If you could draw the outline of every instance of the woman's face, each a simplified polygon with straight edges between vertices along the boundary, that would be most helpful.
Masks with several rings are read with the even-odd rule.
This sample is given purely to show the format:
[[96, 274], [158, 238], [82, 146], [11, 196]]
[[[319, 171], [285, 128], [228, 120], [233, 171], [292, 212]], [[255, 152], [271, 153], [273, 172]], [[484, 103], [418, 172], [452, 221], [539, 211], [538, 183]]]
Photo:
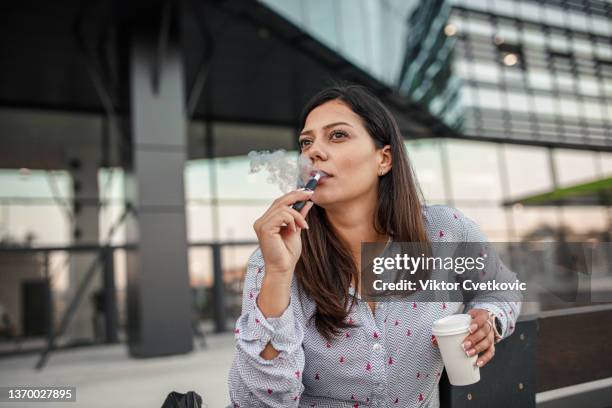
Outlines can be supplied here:
[[373, 140], [364, 127], [360, 117], [356, 114], [345, 104], [337, 99], [320, 105], [309, 113], [299, 139], [302, 154], [308, 157], [317, 169], [323, 170], [330, 177], [324, 177], [320, 180], [311, 200], [321, 207], [364, 198], [376, 193], [379, 169], [383, 168], [386, 173], [390, 168], [390, 149], [387, 145], [383, 149], [377, 150]]

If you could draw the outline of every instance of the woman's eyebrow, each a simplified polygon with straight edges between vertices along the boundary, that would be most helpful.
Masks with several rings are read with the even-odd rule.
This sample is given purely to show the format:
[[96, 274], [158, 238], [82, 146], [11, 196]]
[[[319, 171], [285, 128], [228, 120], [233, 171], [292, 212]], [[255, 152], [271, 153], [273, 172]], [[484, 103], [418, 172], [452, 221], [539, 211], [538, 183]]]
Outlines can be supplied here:
[[[351, 127], [352, 127], [349, 123], [343, 122], [336, 122], [323, 126], [323, 129], [327, 129], [338, 125], [345, 125]], [[300, 135], [312, 134], [313, 132], [313, 130], [305, 130], [300, 133]]]

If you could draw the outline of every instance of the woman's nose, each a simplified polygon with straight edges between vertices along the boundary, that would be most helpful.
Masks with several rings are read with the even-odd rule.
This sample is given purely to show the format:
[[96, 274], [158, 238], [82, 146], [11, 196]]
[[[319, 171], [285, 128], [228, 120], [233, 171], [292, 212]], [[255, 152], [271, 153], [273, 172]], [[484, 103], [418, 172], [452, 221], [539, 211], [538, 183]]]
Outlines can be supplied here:
[[309, 158], [315, 163], [317, 159], [320, 160], [327, 160], [328, 156], [326, 149], [323, 143], [319, 140], [314, 140], [308, 149], [307, 153]]

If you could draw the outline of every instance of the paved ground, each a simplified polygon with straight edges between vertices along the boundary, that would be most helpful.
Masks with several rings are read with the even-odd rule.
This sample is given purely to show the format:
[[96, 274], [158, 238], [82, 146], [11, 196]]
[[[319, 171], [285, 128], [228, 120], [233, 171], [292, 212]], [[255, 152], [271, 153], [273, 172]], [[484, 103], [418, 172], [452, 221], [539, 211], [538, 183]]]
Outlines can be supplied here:
[[58, 351], [52, 354], [46, 368], [40, 372], [33, 369], [38, 357], [37, 355], [20, 356], [0, 359], [0, 386], [76, 386], [77, 403], [47, 403], [41, 404], [0, 402], [0, 408], [10, 407], [21, 408], [34, 405], [42, 408], [61, 407], [83, 407], [94, 408], [98, 407], [147, 408], [161, 407], [166, 395], [172, 391], [186, 392], [192, 390], [200, 394], [209, 408], [224, 407], [228, 405], [227, 375], [233, 357], [233, 334], [207, 335], [208, 349], [197, 348], [194, 352], [185, 355], [148, 359], [135, 359], [128, 357], [126, 345], [100, 346], [75, 349], [68, 351]]

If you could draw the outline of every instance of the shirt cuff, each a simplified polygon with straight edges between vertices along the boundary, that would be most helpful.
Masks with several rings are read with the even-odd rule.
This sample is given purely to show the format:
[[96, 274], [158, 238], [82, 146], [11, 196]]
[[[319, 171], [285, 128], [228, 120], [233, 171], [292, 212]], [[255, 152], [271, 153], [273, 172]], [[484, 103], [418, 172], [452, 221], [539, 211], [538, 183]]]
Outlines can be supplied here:
[[248, 341], [258, 343], [262, 351], [270, 341], [274, 348], [281, 353], [291, 353], [296, 350], [297, 345], [295, 329], [295, 320], [291, 302], [279, 317], [265, 317], [259, 308], [255, 299], [252, 310], [248, 314], [243, 314], [238, 320], [235, 333], [238, 338]]
[[501, 323], [501, 331], [499, 340], [505, 339], [507, 331], [508, 319], [503, 309], [499, 306], [493, 303], [470, 303], [467, 309], [483, 309], [488, 311], [494, 315]]

